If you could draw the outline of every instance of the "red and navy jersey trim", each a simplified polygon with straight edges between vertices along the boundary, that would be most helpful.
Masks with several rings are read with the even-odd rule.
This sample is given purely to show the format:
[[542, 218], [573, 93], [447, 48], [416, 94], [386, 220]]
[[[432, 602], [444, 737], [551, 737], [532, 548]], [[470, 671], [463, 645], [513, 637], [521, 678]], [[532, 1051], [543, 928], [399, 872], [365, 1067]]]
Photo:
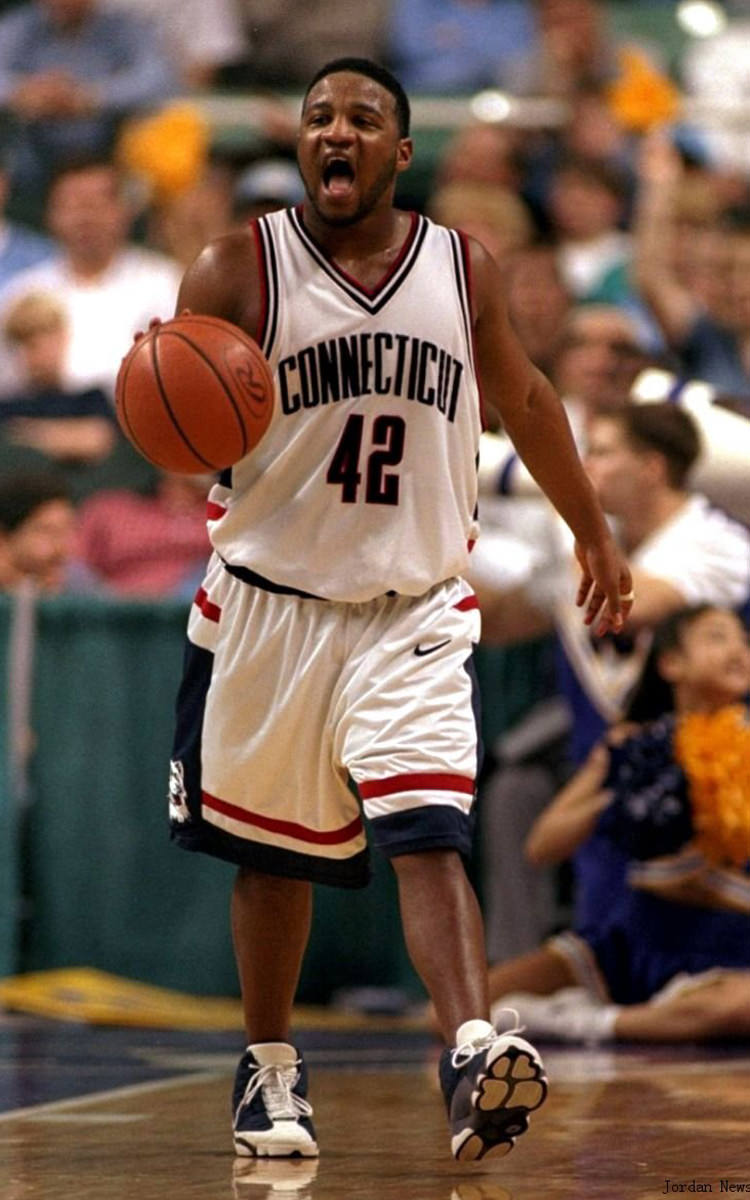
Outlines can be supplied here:
[[286, 209], [286, 214], [303, 245], [321, 269], [354, 301], [370, 315], [378, 313], [395, 294], [414, 266], [427, 233], [428, 221], [419, 214], [412, 213], [410, 230], [396, 259], [379, 283], [372, 289], [366, 288], [340, 268], [318, 244], [304, 225], [301, 208]]
[[279, 280], [277, 254], [267, 221], [263, 218], [259, 218], [252, 222], [258, 256], [263, 306], [257, 337], [258, 343], [268, 359], [274, 343], [278, 327], [279, 305]]

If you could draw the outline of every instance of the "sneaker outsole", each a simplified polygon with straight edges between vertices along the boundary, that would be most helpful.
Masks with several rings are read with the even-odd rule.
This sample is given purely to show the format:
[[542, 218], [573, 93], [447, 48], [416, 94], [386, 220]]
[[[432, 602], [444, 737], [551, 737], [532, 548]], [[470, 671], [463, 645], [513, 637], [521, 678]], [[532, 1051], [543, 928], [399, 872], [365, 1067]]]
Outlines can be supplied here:
[[522, 1039], [510, 1035], [498, 1040], [498, 1044], [487, 1051], [483, 1070], [477, 1077], [471, 1097], [471, 1110], [466, 1125], [452, 1139], [451, 1146], [454, 1157], [459, 1161], [476, 1161], [491, 1155], [499, 1157], [509, 1154], [515, 1143], [515, 1139], [528, 1129], [530, 1113], [539, 1109], [546, 1099], [548, 1088], [542, 1064], [531, 1045]]

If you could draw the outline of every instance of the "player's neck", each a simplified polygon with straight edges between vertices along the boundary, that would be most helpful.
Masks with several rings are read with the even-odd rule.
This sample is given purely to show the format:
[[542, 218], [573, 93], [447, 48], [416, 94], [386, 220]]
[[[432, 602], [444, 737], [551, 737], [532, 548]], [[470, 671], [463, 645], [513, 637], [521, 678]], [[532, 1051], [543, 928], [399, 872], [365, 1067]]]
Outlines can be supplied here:
[[305, 225], [316, 240], [334, 260], [365, 261], [374, 255], [400, 249], [411, 225], [411, 218], [408, 214], [392, 207], [372, 211], [360, 220], [348, 225], [336, 225], [325, 221], [310, 204], [304, 204], [303, 215]]

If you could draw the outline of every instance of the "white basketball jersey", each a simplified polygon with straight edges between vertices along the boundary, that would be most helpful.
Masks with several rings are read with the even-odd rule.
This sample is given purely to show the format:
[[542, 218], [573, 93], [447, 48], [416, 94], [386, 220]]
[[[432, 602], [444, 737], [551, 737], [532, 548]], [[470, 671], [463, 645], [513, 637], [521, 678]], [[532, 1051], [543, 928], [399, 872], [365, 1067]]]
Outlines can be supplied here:
[[254, 226], [265, 293], [264, 313], [258, 339], [274, 373], [277, 395], [273, 420], [260, 445], [222, 477], [209, 496], [209, 528], [212, 544], [227, 564], [250, 570], [282, 586], [333, 600], [361, 602], [390, 591], [415, 596], [466, 569], [470, 545], [476, 537], [477, 461], [481, 424], [480, 399], [472, 346], [467, 248], [462, 236], [415, 214], [402, 251], [376, 288], [366, 289], [334, 264], [308, 233], [298, 208], [262, 217]]

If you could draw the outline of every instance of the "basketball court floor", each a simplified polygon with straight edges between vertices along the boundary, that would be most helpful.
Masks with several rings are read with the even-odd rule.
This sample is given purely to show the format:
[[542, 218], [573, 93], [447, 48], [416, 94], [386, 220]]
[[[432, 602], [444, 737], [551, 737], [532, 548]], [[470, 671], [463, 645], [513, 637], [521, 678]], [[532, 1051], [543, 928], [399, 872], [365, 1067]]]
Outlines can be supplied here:
[[462, 1167], [450, 1158], [446, 1123], [435, 1075], [437, 1047], [427, 1032], [375, 1019], [356, 1029], [300, 1026], [297, 1039], [309, 1063], [321, 1160], [234, 1160], [229, 1135], [229, 1089], [241, 1039], [236, 1033], [202, 1033], [97, 1027], [8, 1015], [0, 1018], [0, 1200], [282, 1200], [652, 1200], [665, 1195], [750, 1193], [750, 1047], [585, 1049], [541, 1046], [551, 1080], [550, 1098], [510, 1156]]

